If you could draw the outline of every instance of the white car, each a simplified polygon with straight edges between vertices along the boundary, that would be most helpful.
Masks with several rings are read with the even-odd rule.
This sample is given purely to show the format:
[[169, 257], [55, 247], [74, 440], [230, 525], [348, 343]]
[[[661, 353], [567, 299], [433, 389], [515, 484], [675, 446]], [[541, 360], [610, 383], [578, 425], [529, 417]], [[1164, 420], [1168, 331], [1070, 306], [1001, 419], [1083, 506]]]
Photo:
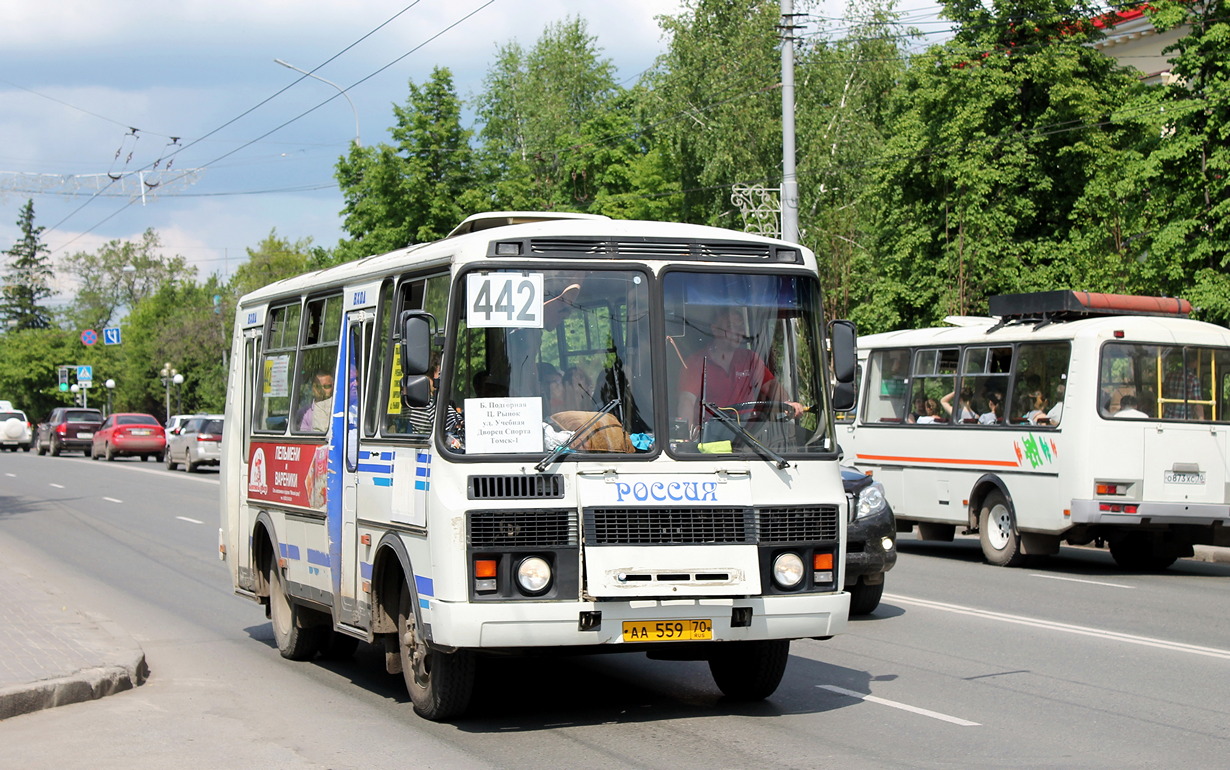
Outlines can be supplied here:
[[221, 443], [224, 420], [223, 415], [194, 415], [188, 417], [176, 427], [168, 429], [166, 436], [167, 441], [164, 458], [167, 470], [175, 470], [181, 463], [187, 472], [194, 472], [202, 465], [219, 465], [221, 456]]
[[29, 452], [32, 446], [32, 427], [23, 411], [11, 409], [0, 411], [0, 448], [11, 451], [23, 450]]

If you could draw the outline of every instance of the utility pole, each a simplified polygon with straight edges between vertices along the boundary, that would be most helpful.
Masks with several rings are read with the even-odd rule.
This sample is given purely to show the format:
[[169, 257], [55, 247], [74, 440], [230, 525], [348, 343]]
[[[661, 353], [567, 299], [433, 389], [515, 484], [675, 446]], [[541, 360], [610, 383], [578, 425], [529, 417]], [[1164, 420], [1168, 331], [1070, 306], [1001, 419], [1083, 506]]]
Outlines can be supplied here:
[[798, 216], [798, 191], [797, 186], [794, 114], [795, 110], [795, 94], [793, 46], [794, 42], [794, 23], [793, 0], [780, 0], [783, 38], [781, 56], [782, 82], [783, 174], [780, 206], [782, 228], [781, 239], [797, 243], [799, 239]]

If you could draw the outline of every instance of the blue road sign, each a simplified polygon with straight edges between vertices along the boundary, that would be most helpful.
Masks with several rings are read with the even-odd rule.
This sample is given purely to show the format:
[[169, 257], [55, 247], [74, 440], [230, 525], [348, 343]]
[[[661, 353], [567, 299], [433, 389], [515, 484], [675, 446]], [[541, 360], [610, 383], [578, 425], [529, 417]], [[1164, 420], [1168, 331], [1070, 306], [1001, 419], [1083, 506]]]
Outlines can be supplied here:
[[92, 382], [92, 366], [88, 365], [79, 365], [76, 367], [77, 373], [76, 377], [78, 384], [89, 382]]
[[105, 345], [117, 345], [121, 344], [121, 329], [118, 327], [113, 327], [111, 328], [104, 328], [103, 333], [103, 340]]
[[88, 329], [81, 332], [81, 340], [84, 345], [91, 346], [97, 342], [97, 334], [94, 330]]

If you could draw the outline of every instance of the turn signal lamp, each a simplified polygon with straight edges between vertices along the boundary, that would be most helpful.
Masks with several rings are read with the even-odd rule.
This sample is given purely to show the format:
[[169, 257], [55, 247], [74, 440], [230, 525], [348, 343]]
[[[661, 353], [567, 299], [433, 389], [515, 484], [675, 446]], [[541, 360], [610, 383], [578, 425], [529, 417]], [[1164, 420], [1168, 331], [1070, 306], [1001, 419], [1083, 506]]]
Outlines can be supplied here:
[[497, 561], [490, 559], [479, 559], [474, 562], [475, 590], [479, 592], [492, 592], [497, 590]]
[[813, 556], [813, 583], [818, 584], [831, 583], [834, 578], [834, 555], [831, 553], [815, 553]]

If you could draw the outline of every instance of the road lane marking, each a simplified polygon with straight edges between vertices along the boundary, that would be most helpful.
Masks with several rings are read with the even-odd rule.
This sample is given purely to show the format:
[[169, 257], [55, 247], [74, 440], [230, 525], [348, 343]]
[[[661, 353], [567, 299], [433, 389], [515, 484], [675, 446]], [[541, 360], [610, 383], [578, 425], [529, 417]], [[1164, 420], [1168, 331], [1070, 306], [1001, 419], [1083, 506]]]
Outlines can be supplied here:
[[109, 502], [118, 504], [122, 504], [123, 500], [118, 499], [109, 497], [104, 497], [103, 500]]
[[957, 605], [912, 598], [899, 595], [884, 594], [884, 598], [900, 603], [1009, 623], [1144, 646], [1172, 651], [1230, 660], [1230, 650], [1189, 644], [1058, 622], [979, 609]]
[[195, 524], [203, 524], [203, 522], [198, 520], [182, 516], [177, 516], [176, 519]]
[[16, 475], [12, 473], [5, 473], [5, 476], [12, 478], [16, 478]]
[[978, 723], [956, 717], [894, 701], [889, 700], [831, 685], [817, 685], [817, 687], [839, 694], [866, 701], [872, 702], [961, 726], [982, 726]]
[[59, 484], [55, 483], [50, 483], [50, 486], [54, 488], [61, 489], [65, 489], [64, 485]]
[[1035, 573], [1030, 575], [1032, 577], [1043, 578], [1064, 581], [1119, 588], [1130, 589], [1135, 589], [1135, 586], [1099, 581]]

